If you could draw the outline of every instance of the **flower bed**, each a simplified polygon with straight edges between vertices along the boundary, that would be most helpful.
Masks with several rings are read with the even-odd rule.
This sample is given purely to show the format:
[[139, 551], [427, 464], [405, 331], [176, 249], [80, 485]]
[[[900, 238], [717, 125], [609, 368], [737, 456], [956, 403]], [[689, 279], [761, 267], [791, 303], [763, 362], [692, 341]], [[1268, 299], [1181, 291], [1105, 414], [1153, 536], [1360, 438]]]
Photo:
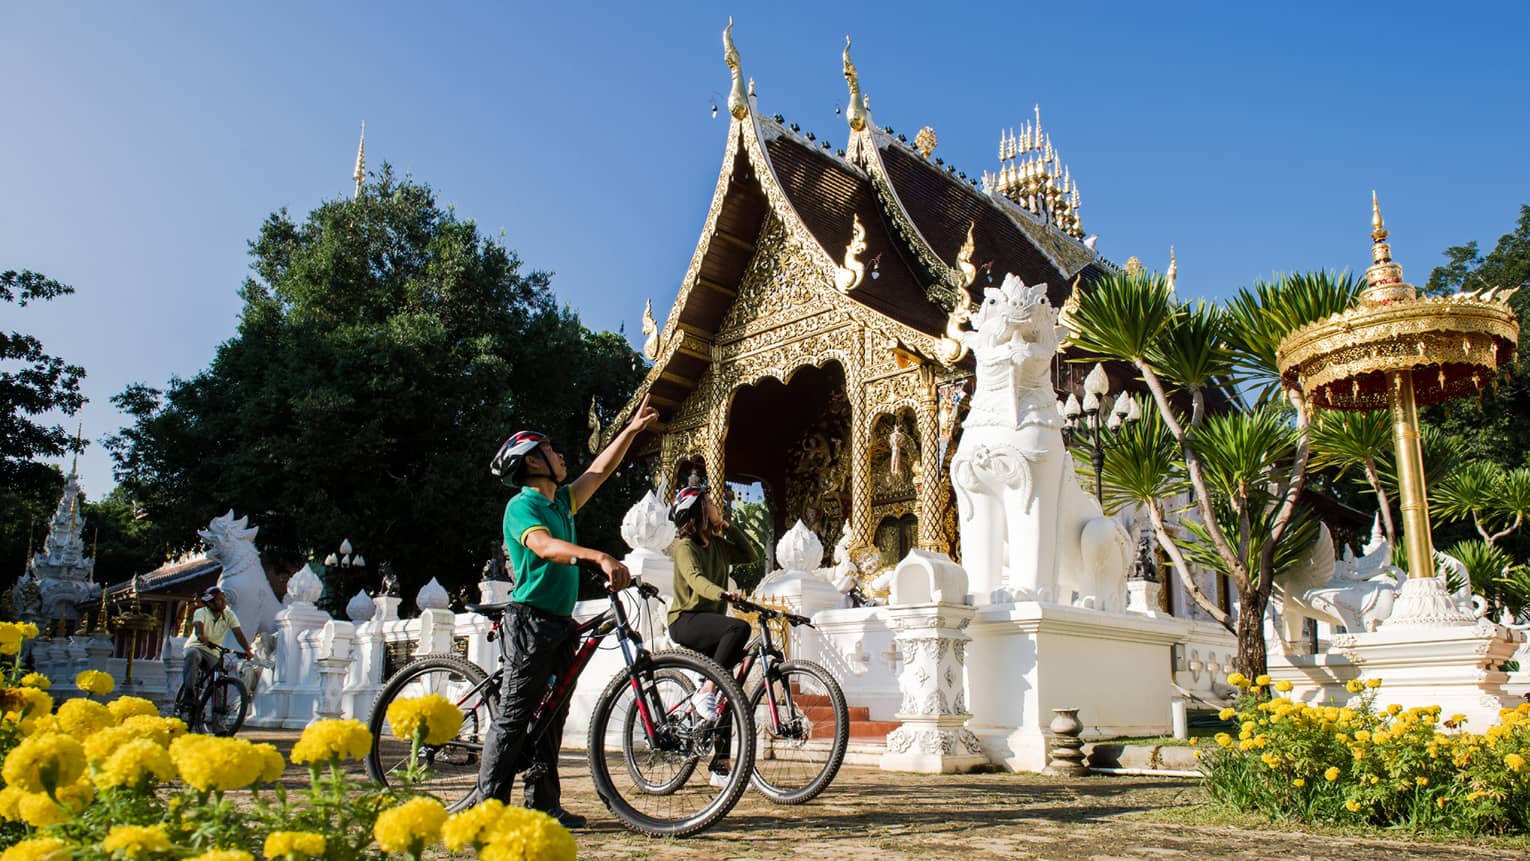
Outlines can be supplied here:
[[[55, 710], [46, 676], [20, 673], [20, 642], [37, 634], [36, 626], [0, 622], [0, 654], [19, 656], [0, 668], [0, 778], [0, 861], [251, 861], [255, 858], [338, 861], [400, 855], [416, 860], [433, 847], [473, 853], [489, 861], [573, 861], [576, 845], [566, 829], [548, 815], [491, 801], [450, 817], [437, 800], [410, 791], [411, 778], [420, 774], [418, 755], [396, 789], [359, 783], [344, 773], [341, 763], [366, 757], [373, 741], [368, 729], [355, 720], [319, 720], [307, 727], [292, 750], [292, 762], [309, 766], [308, 787], [290, 792], [278, 783], [288, 763], [274, 745], [188, 733], [184, 721], [161, 716], [151, 702], [134, 696], [99, 703], [115, 686], [110, 676], [90, 670], [80, 675], [75, 684], [92, 696], [67, 700]], [[439, 696], [395, 703], [396, 720], [415, 750], [455, 736], [462, 714]], [[249, 792], [237, 806], [229, 792]]]
[[1209, 794], [1218, 803], [1274, 818], [1478, 834], [1527, 834], [1530, 826], [1530, 703], [1502, 711], [1500, 723], [1477, 735], [1460, 729], [1466, 718], [1457, 714], [1442, 720], [1440, 707], [1376, 706], [1381, 681], [1349, 682], [1348, 690], [1355, 697], [1345, 706], [1314, 706], [1273, 695], [1290, 690], [1290, 683], [1275, 682], [1273, 694], [1267, 675], [1251, 681], [1234, 672], [1227, 680], [1241, 690], [1237, 706], [1221, 713], [1241, 725], [1236, 737], [1225, 732], [1216, 736], [1216, 747], [1203, 752], [1199, 761]]

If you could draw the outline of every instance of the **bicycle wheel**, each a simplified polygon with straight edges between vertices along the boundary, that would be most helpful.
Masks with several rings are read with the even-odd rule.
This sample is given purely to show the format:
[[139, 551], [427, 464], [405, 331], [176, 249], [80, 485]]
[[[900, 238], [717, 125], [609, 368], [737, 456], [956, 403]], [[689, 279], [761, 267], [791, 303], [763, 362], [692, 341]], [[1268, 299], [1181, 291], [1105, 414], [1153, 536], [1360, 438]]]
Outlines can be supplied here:
[[466, 799], [475, 789], [484, 741], [499, 693], [479, 666], [457, 656], [439, 655], [422, 657], [408, 664], [394, 674], [374, 701], [368, 722], [372, 737], [372, 747], [367, 760], [368, 773], [374, 781], [385, 786], [399, 784], [409, 766], [411, 742], [395, 737], [386, 718], [388, 707], [396, 700], [439, 694], [457, 704], [463, 714], [463, 723], [456, 737], [442, 744], [422, 746], [420, 753], [422, 772], [414, 786], [416, 790], [433, 795], [450, 807]]
[[849, 740], [849, 716], [845, 697], [833, 676], [821, 666], [804, 660], [774, 666], [768, 684], [773, 697], [766, 697], [767, 685], [764, 681], [752, 690], [749, 702], [756, 730], [756, 753], [752, 783], [767, 799], [778, 804], [800, 804], [817, 796], [831, 784], [843, 762]]
[[[685, 837], [711, 826], [731, 810], [745, 789], [754, 759], [752, 722], [737, 683], [715, 662], [690, 652], [661, 652], [651, 655], [648, 664], [634, 673], [622, 672], [611, 681], [596, 703], [591, 717], [588, 743], [592, 781], [604, 804], [628, 829], [651, 836]], [[721, 718], [698, 716], [690, 704], [690, 693], [671, 681], [676, 673], [713, 682], [723, 706]], [[697, 766], [726, 758], [731, 766], [714, 787], [710, 770]], [[672, 785], [676, 788], [661, 794], [651, 790]], [[641, 779], [634, 779], [628, 768], [637, 768]]]
[[232, 736], [241, 728], [247, 714], [249, 697], [247, 689], [241, 680], [227, 675], [213, 680], [201, 701], [200, 722], [203, 731], [214, 736]]
[[[637, 750], [625, 745], [623, 751], [628, 776], [642, 793], [661, 795], [672, 793], [685, 784], [692, 774], [699, 761], [694, 758], [686, 758], [677, 769], [669, 769], [662, 764], [667, 755], [649, 750]], [[697, 684], [684, 672], [677, 670], [654, 671], [653, 681], [660, 700], [678, 711], [688, 707]], [[627, 709], [622, 738], [645, 738], [639, 725], [641, 714], [638, 709]]]

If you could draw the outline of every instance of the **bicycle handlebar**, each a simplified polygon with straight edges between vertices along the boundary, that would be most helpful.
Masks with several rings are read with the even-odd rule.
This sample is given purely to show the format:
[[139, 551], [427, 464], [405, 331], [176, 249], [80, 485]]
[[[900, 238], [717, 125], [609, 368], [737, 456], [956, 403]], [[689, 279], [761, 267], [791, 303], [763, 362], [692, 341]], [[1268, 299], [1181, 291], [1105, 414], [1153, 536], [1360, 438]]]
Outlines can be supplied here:
[[745, 612], [757, 614], [764, 620], [779, 618], [786, 620], [793, 627], [804, 625], [813, 627], [812, 621], [807, 617], [782, 610], [764, 607], [741, 597], [726, 598], [732, 605]]
[[[660, 596], [659, 589], [654, 585], [641, 581], [634, 577], [631, 585], [638, 590], [640, 597], [646, 600], [658, 599], [661, 603], [665, 603], [664, 599]], [[597, 580], [602, 585], [609, 586], [604, 581], [604, 573], [598, 563], [587, 560], [576, 560], [577, 566], [588, 574], [598, 575]]]

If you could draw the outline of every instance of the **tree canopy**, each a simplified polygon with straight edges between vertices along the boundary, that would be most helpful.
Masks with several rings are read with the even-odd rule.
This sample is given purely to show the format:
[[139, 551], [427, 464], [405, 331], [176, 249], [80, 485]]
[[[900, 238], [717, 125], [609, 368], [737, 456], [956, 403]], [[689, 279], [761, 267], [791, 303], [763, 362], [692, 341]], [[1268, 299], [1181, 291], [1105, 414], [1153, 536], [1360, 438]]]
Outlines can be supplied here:
[[[487, 465], [501, 440], [519, 427], [537, 428], [555, 437], [576, 475], [587, 450], [589, 404], [607, 418], [620, 408], [646, 369], [621, 335], [589, 332], [572, 312], [555, 304], [549, 273], [525, 269], [516, 254], [438, 204], [433, 189], [383, 167], [353, 200], [326, 201], [299, 224], [283, 210], [269, 216], [250, 245], [252, 276], [242, 285], [243, 310], [235, 336], [218, 347], [210, 366], [190, 379], [172, 379], [163, 390], [138, 383], [112, 399], [133, 421], [108, 441], [126, 496], [151, 514], [156, 541], [168, 546], [193, 542], [196, 528], [231, 507], [260, 527], [261, 546], [296, 560], [310, 551], [321, 560], [346, 538], [371, 562], [370, 584], [376, 585], [376, 563], [391, 562], [411, 597], [413, 588], [434, 576], [450, 589], [473, 581], [500, 538], [501, 511], [509, 491], [488, 474]], [[642, 470], [628, 468], [604, 487], [578, 522], [582, 542], [620, 553], [617, 523], [647, 480]]]

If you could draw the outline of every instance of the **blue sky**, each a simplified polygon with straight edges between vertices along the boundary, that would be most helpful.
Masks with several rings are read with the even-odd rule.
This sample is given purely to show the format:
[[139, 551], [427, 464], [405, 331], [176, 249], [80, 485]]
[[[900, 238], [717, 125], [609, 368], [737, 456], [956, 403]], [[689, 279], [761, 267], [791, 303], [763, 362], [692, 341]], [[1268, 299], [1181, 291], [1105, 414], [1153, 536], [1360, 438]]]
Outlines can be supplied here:
[[[1421, 283], [1446, 246], [1474, 239], [1489, 247], [1530, 200], [1530, 60], [1524, 48], [1530, 3], [1392, 4], [897, 3], [625, 4], [572, 12], [566, 4], [228, 4], [0, 4], [0, 269], [31, 268], [73, 284], [78, 293], [44, 306], [6, 307], [0, 325], [37, 334], [48, 350], [86, 367], [85, 437], [98, 441], [122, 424], [107, 398], [135, 380], [157, 385], [198, 372], [235, 328], [250, 239], [267, 213], [284, 206], [300, 216], [324, 199], [348, 194], [359, 123], [367, 121], [369, 165], [387, 161], [436, 187], [441, 199], [519, 252], [529, 266], [555, 271], [554, 290], [593, 327], [637, 331], [645, 297], [662, 321], [688, 263], [720, 164], [727, 114], [712, 119], [709, 104], [728, 90], [718, 34], [731, 12], [745, 72], [756, 79], [761, 106], [833, 141], [844, 140], [839, 52], [847, 32], [877, 122], [910, 134], [927, 123], [940, 135], [939, 156], [973, 176], [994, 167], [999, 129], [1019, 125], [1040, 102], [1043, 121], [1080, 184], [1084, 225], [1114, 261], [1133, 255], [1160, 269], [1175, 244], [1182, 295], [1218, 298], [1276, 270], [1365, 267], [1370, 189], [1378, 188], [1399, 261]], [[94, 499], [111, 488], [110, 459], [94, 444], [80, 463], [87, 492]]]

